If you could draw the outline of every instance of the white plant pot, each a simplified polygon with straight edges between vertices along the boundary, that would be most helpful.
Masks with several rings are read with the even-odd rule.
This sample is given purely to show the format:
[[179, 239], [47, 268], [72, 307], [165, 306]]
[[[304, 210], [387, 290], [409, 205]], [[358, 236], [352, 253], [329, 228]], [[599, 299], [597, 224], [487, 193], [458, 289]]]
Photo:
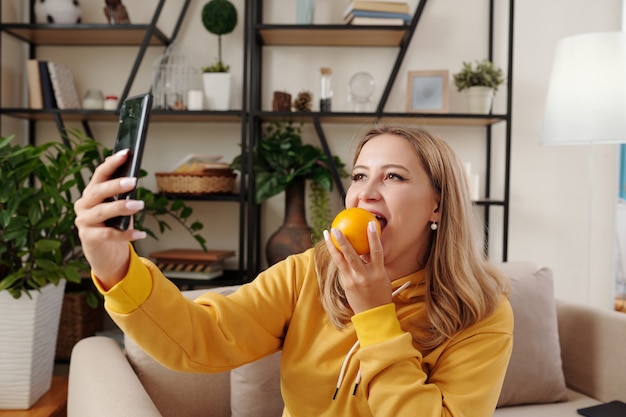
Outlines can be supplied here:
[[231, 73], [203, 73], [203, 84], [208, 110], [230, 110], [231, 83]]
[[466, 97], [469, 114], [490, 114], [491, 112], [494, 94], [494, 89], [489, 87], [474, 86], [466, 90]]
[[32, 299], [25, 295], [16, 300], [6, 291], [0, 291], [0, 409], [28, 409], [50, 389], [52, 379], [57, 338], [65, 285], [65, 281], [61, 281], [57, 287], [49, 283], [39, 291], [31, 291]]

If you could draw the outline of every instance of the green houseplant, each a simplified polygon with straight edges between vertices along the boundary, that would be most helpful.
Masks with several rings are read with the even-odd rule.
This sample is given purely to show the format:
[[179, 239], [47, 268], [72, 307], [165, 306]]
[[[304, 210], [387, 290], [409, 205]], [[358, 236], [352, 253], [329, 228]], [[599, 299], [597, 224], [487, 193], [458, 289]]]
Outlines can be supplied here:
[[201, 16], [203, 24], [206, 30], [218, 37], [218, 59], [215, 64], [202, 68], [203, 72], [229, 72], [229, 65], [224, 64], [222, 60], [222, 35], [231, 33], [235, 28], [237, 24], [237, 11], [234, 5], [227, 0], [211, 0], [203, 7]]
[[495, 92], [504, 81], [502, 69], [495, 66], [493, 62], [486, 60], [477, 61], [473, 64], [470, 62], [463, 62], [461, 70], [453, 75], [454, 84], [459, 92], [475, 86], [481, 86], [493, 88]]
[[218, 58], [216, 63], [202, 68], [202, 76], [205, 99], [209, 110], [228, 110], [230, 107], [230, 102], [232, 78], [229, 72], [230, 66], [225, 64], [222, 59], [222, 36], [232, 32], [237, 24], [237, 11], [233, 4], [226, 0], [211, 0], [202, 8], [202, 21], [205, 28], [211, 33], [218, 36]]
[[[331, 162], [321, 148], [302, 142], [302, 136], [301, 127], [294, 124], [290, 121], [269, 122], [265, 127], [263, 137], [256, 146], [253, 152], [254, 156], [253, 167], [255, 174], [255, 200], [258, 205], [273, 196], [286, 191], [286, 224], [290, 222], [288, 218], [290, 212], [295, 210], [289, 205], [295, 200], [302, 203], [301, 208], [297, 208], [298, 216], [304, 223], [304, 186], [306, 180], [310, 181], [311, 190], [310, 201], [312, 216], [313, 230], [303, 226], [306, 230], [302, 230], [305, 248], [310, 247], [311, 243], [319, 240], [323, 229], [327, 227], [329, 222], [328, 194], [333, 188], [333, 180], [331, 172]], [[347, 177], [343, 162], [336, 155], [332, 160], [339, 172], [340, 176]], [[230, 165], [234, 169], [241, 169], [242, 156], [237, 156]], [[268, 259], [268, 263], [274, 263]]]
[[[91, 174], [102, 159], [99, 143], [75, 131], [70, 147], [58, 142], [52, 142], [41, 145], [12, 145], [12, 137], [0, 139], [0, 174], [4, 179], [0, 187], [0, 291], [6, 290], [16, 299], [49, 283], [57, 284], [62, 278], [72, 282], [80, 282], [81, 273], [87, 270], [74, 226], [73, 202], [82, 191], [85, 185], [83, 177]], [[187, 223], [193, 211], [180, 200], [171, 201], [164, 197], [157, 196], [147, 189], [139, 187], [137, 191], [138, 198], [146, 201], [146, 209], [135, 217], [135, 227], [157, 239], [157, 233], [143, 226], [146, 217], [155, 217], [161, 234], [170, 227], [164, 217], [173, 218], [187, 228], [202, 247], [206, 241], [197, 233], [203, 226], [198, 222]], [[111, 150], [103, 150], [104, 155], [111, 154]]]
[[[12, 137], [0, 138], [0, 216], [0, 328], [3, 332], [0, 342], [0, 409], [27, 409], [50, 388], [60, 316], [66, 282], [78, 283], [88, 267], [84, 260], [74, 225], [75, 216], [73, 203], [85, 186], [84, 178], [90, 176], [103, 158], [97, 142], [76, 131], [67, 137], [69, 146], [58, 142], [52, 142], [41, 145], [14, 145]], [[135, 227], [145, 230], [150, 236], [157, 237], [154, 232], [142, 226], [146, 216], [156, 216], [160, 232], [170, 227], [163, 217], [170, 216], [182, 223], [204, 248], [204, 239], [196, 233], [203, 227], [199, 222], [187, 223], [192, 210], [180, 201], [172, 201], [156, 196], [146, 189], [140, 188], [137, 196], [146, 202], [146, 208], [136, 219]], [[92, 301], [98, 300], [91, 291]]]
[[485, 114], [490, 113], [494, 96], [499, 87], [504, 81], [502, 68], [497, 67], [489, 60], [485, 59], [481, 61], [477, 61], [473, 64], [470, 62], [463, 62], [461, 70], [453, 75], [453, 81], [458, 91], [461, 92], [465, 91], [468, 104], [469, 113], [478, 113]]

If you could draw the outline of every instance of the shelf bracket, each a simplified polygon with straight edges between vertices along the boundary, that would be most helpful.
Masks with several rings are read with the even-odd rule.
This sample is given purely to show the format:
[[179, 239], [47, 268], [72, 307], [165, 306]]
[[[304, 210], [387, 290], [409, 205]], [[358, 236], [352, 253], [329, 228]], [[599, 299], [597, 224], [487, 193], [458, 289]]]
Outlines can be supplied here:
[[409, 28], [406, 32], [402, 40], [398, 54], [392, 70], [384, 90], [377, 107], [376, 112], [377, 116], [380, 117], [385, 107], [405, 56], [418, 23], [423, 13], [427, 0], [421, 0], [419, 3], [411, 21]]
[[336, 186], [342, 201], [345, 201], [346, 193], [345, 189], [341, 180], [341, 176], [339, 175], [339, 171], [334, 158], [330, 150], [327, 139], [321, 125], [320, 121], [319, 116], [315, 115], [313, 118], [313, 123], [318, 137], [322, 146], [322, 148], [327, 157], [329, 161], [330, 166], [335, 185]]
[[140, 65], [143, 60], [146, 51], [164, 5], [165, 0], [160, 0], [154, 13], [148, 29], [145, 34], [143, 40], [127, 81], [119, 101], [118, 112], [122, 103], [128, 96], [132, 85], [139, 69]]

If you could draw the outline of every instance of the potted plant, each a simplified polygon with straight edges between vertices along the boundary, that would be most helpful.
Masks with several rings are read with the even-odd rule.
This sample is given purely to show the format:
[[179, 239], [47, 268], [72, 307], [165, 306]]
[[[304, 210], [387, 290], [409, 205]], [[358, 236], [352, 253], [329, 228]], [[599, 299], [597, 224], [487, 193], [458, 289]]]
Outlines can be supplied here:
[[222, 35], [231, 33], [237, 25], [237, 11], [234, 5], [228, 0], [211, 0], [202, 8], [202, 22], [207, 31], [218, 36], [218, 58], [215, 64], [202, 68], [204, 88], [209, 110], [228, 110], [230, 106], [230, 96], [231, 76], [229, 72], [230, 66], [225, 64], [222, 59]]
[[[266, 249], [267, 260], [270, 265], [284, 258], [288, 255], [307, 249], [320, 238], [322, 230], [329, 225], [328, 193], [334, 188], [329, 157], [318, 147], [302, 142], [301, 127], [288, 122], [271, 122], [266, 125], [263, 137], [255, 147], [253, 166], [255, 177], [255, 200], [258, 205], [273, 196], [285, 191], [285, 219], [283, 225], [270, 237]], [[305, 205], [305, 180], [311, 180], [311, 201], [313, 230], [306, 224]], [[343, 162], [335, 156], [333, 162], [339, 171], [340, 176], [347, 177]], [[241, 156], [237, 156], [230, 165], [234, 169], [241, 169]]]
[[[89, 270], [84, 260], [74, 225], [75, 216], [73, 203], [86, 185], [82, 175], [90, 175], [102, 159], [98, 143], [75, 131], [73, 136], [68, 139], [70, 146], [57, 142], [23, 146], [13, 144], [13, 137], [0, 138], [0, 175], [3, 179], [0, 185], [0, 328], [3, 332], [0, 343], [0, 409], [27, 409], [49, 389], [52, 376], [58, 327], [65, 282], [80, 282], [82, 275]], [[146, 198], [146, 190], [139, 190], [147, 204], [144, 215], [173, 215], [186, 224], [191, 210], [175, 202], [165, 203], [158, 198]], [[187, 228], [203, 246], [205, 240], [195, 233], [203, 227], [196, 221]], [[18, 376], [17, 363], [29, 364]], [[158, 228], [165, 229], [167, 223], [161, 220]], [[142, 227], [140, 217], [137, 228]], [[155, 236], [154, 232], [146, 230], [150, 235]]]
[[489, 114], [491, 111], [493, 98], [498, 88], [504, 81], [502, 69], [497, 67], [489, 60], [486, 59], [482, 61], [476, 61], [474, 66], [469, 62], [463, 62], [461, 70], [453, 75], [454, 84], [459, 92], [465, 91], [468, 104], [469, 113], [482, 114]]

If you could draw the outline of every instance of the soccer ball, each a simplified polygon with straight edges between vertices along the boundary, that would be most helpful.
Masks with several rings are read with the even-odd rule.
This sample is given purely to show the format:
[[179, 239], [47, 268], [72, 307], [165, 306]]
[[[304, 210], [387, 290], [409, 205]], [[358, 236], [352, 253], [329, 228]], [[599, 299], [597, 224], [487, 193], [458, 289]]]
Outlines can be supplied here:
[[82, 15], [81, 9], [78, 0], [35, 0], [34, 11], [36, 23], [55, 23], [68, 24], [81, 23]]

